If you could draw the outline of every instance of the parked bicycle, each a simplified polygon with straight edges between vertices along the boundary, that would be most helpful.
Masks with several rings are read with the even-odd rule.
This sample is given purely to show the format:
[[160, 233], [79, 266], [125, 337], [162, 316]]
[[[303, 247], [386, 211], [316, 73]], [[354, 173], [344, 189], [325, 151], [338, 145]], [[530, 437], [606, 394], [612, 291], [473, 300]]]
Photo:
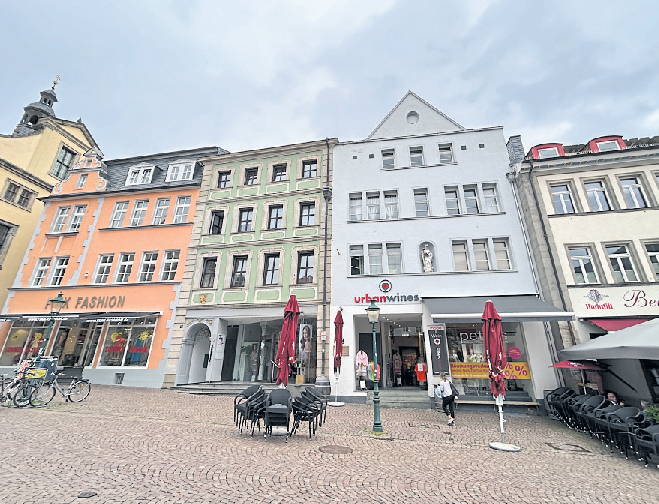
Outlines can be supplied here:
[[66, 401], [77, 402], [81, 402], [89, 396], [91, 389], [91, 383], [86, 379], [78, 379], [73, 377], [66, 391], [61, 387], [57, 380], [62, 371], [54, 373], [54, 378], [50, 381], [45, 381], [33, 389], [29, 398], [29, 405], [36, 407], [44, 406], [52, 401], [58, 390]]
[[[10, 378], [3, 374], [0, 379], [1, 386], [0, 391], [0, 405], [5, 406], [9, 406], [13, 403], [19, 407], [26, 405], [29, 401], [29, 396], [32, 392], [26, 385], [27, 379], [26, 375], [30, 370], [30, 366], [33, 362], [30, 360], [24, 360], [17, 368], [14, 372], [15, 376]], [[23, 403], [26, 395], [28, 402]]]

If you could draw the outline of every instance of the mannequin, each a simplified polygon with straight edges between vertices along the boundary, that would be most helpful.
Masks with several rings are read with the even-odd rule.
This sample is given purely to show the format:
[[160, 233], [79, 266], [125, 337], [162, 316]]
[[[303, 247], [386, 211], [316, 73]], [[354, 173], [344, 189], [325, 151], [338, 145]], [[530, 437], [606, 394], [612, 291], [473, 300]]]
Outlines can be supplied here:
[[361, 349], [356, 356], [356, 375], [359, 381], [359, 390], [366, 390], [365, 378], [366, 379], [368, 360], [368, 355]]
[[393, 364], [395, 381], [395, 386], [401, 386], [401, 376], [402, 364], [402, 360], [397, 350], [394, 353], [392, 360], [393, 360]]
[[416, 370], [417, 381], [420, 387], [426, 389], [427, 377], [427, 367], [422, 357], [418, 358], [416, 366], [415, 370]]

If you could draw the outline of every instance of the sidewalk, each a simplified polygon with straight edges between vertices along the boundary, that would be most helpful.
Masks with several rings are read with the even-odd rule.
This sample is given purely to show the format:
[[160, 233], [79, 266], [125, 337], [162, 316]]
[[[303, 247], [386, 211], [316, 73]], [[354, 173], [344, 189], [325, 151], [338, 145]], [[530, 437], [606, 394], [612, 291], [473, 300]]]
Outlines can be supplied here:
[[[124, 388], [119, 386], [92, 386], [91, 396], [82, 404], [68, 404], [59, 396], [45, 409], [0, 408], [0, 444], [2, 448], [0, 500], [3, 504], [190, 503], [380, 502], [385, 503], [520, 503], [569, 502], [646, 503], [659, 501], [659, 469], [644, 469], [641, 463], [610, 453], [600, 443], [545, 417], [508, 416], [506, 441], [522, 446], [522, 453], [504, 453], [489, 449], [488, 442], [500, 440], [496, 413], [457, 412], [456, 427], [449, 429], [442, 414], [432, 411], [384, 408], [381, 415], [386, 434], [378, 439], [369, 434], [374, 409], [361, 404], [329, 409], [328, 421], [310, 441], [303, 430], [285, 444], [284, 438], [240, 435], [232, 421], [233, 398], [218, 396], [193, 396], [165, 390]], [[78, 498], [85, 490], [97, 493], [93, 498]]]

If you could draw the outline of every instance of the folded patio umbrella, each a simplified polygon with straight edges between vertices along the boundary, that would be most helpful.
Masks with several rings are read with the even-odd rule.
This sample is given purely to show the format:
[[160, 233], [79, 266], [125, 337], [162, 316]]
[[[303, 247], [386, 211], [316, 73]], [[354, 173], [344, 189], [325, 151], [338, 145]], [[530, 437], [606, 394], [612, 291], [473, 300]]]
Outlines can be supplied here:
[[291, 295], [285, 309], [281, 335], [278, 346], [275, 362], [278, 367], [276, 383], [278, 385], [283, 384], [284, 387], [288, 385], [289, 366], [295, 359], [295, 340], [296, 330], [300, 313], [299, 307], [295, 295]]
[[555, 368], [569, 369], [584, 370], [589, 370], [602, 371], [606, 369], [594, 363], [588, 362], [581, 362], [566, 360], [564, 360], [548, 367]]
[[486, 358], [489, 368], [489, 373], [491, 384], [491, 392], [495, 397], [501, 395], [505, 396], [506, 386], [505, 377], [503, 371], [507, 363], [506, 354], [503, 342], [503, 336], [501, 323], [501, 319], [496, 310], [492, 301], [487, 300], [482, 317], [483, 322], [483, 334]]
[[335, 341], [334, 364], [334, 373], [340, 373], [343, 343], [342, 332], [344, 323], [341, 310], [339, 310], [336, 316], [334, 321], [335, 327]]

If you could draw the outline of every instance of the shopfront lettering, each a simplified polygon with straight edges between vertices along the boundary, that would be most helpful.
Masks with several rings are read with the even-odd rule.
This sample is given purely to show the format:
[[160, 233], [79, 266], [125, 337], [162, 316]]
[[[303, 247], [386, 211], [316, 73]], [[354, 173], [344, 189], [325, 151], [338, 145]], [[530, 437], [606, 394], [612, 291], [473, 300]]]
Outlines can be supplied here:
[[607, 303], [595, 304], [586, 303], [586, 308], [589, 309], [607, 310], [611, 310], [613, 309], [613, 305], [611, 303]]
[[644, 290], [630, 290], [623, 295], [623, 299], [625, 302], [624, 307], [655, 307], [659, 306], [659, 299], [652, 299], [647, 297]]
[[380, 303], [385, 302], [395, 303], [396, 302], [416, 302], [420, 301], [419, 295], [402, 295], [398, 293], [395, 295], [377, 295], [371, 296], [367, 294], [364, 296], [355, 296], [354, 299], [355, 303], [370, 303], [371, 301], [380, 302]]
[[[70, 308], [69, 307], [69, 303], [71, 299], [70, 295], [69, 297], [64, 297], [65, 303], [62, 308], [62, 310]], [[45, 310], [50, 310], [50, 301], [49, 299], [46, 303], [46, 304], [44, 307]]]
[[148, 353], [148, 347], [138, 347], [132, 346], [134, 347], [129, 347], [128, 353]]
[[75, 308], [90, 308], [88, 309], [97, 308], [116, 308], [123, 307], [125, 300], [125, 296], [93, 296], [89, 297], [77, 297]]

